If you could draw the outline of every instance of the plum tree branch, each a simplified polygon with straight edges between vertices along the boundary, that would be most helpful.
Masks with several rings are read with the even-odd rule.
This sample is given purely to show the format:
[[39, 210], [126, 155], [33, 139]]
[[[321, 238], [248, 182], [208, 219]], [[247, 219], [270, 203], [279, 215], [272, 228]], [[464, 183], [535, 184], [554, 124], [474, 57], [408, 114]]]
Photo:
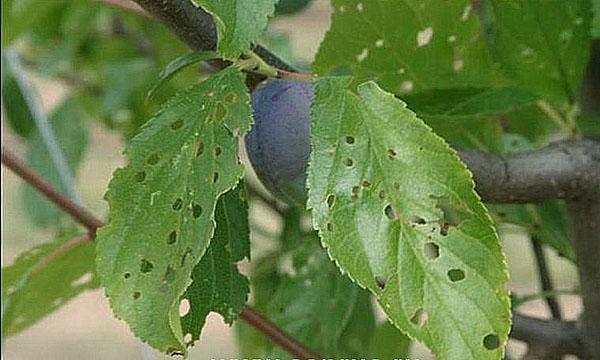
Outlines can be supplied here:
[[577, 141], [564, 141], [552, 144], [543, 149], [521, 153], [507, 157], [497, 155], [469, 149], [457, 149], [459, 155], [473, 174], [477, 192], [481, 195], [485, 202], [498, 203], [539, 203], [549, 199], [574, 199], [600, 183], [600, 141], [584, 139]]
[[510, 335], [513, 338], [527, 343], [531, 349], [544, 349], [545, 356], [539, 357], [544, 359], [551, 355], [562, 355], [571, 354], [579, 357], [583, 357], [584, 351], [581, 332], [574, 321], [544, 320], [526, 316], [515, 312], [513, 314], [513, 326]]
[[532, 235], [531, 238], [531, 243], [534, 256], [536, 262], [540, 280], [542, 292], [550, 295], [545, 297], [545, 301], [554, 319], [560, 320], [562, 318], [559, 304], [554, 295], [551, 295], [554, 291], [550, 274], [547, 264], [542, 242], [537, 237]]
[[[96, 218], [82, 207], [76, 204], [66, 196], [54, 188], [53, 185], [46, 181], [27, 165], [9, 150], [2, 147], [1, 154], [1, 162], [9, 169], [48, 198], [52, 202], [61, 209], [69, 214], [75, 220], [88, 229], [89, 236], [74, 240], [75, 242], [93, 240], [96, 230], [103, 225], [103, 222]], [[302, 344], [290, 336], [281, 329], [258, 313], [250, 305], [246, 305], [239, 317], [261, 332], [275, 343], [295, 357], [305, 360], [312, 359], [323, 359], [324, 357], [317, 355]], [[69, 241], [67, 246], [72, 246]]]
[[[499, 203], [538, 203], [549, 199], [562, 198], [568, 199], [576, 196], [585, 188], [600, 179], [600, 142], [591, 140], [567, 141], [555, 144], [541, 150], [523, 153], [507, 158], [475, 150], [459, 149], [460, 156], [474, 174], [477, 190], [485, 201]], [[165, 24], [168, 28], [193, 50], [215, 50], [217, 42], [217, 34], [211, 15], [187, 0], [133, 0], [147, 12]], [[287, 72], [295, 72], [296, 70], [261, 46], [256, 46], [253, 51], [269, 65]], [[210, 65], [220, 68], [229, 64], [218, 60]], [[252, 84], [265, 78], [261, 75], [253, 74]]]
[[582, 326], [583, 338], [587, 352], [585, 359], [600, 359], [600, 253], [600, 182], [594, 187], [589, 189], [587, 193], [582, 193], [579, 197], [567, 200], [567, 215], [572, 233], [571, 237], [573, 244], [577, 261], [583, 307], [582, 320]]
[[[582, 350], [582, 340], [580, 330], [571, 322], [535, 319], [515, 313], [513, 317], [513, 329], [510, 337], [532, 344], [541, 344], [550, 347], [563, 354], [572, 354], [579, 355]], [[3, 147], [1, 159], [3, 164], [44, 195], [51, 201], [70, 215], [77, 221], [89, 229], [90, 237], [80, 238], [81, 241], [93, 240], [93, 232], [104, 223], [74, 203], [64, 195], [60, 193], [38, 175], [11, 152]], [[251, 307], [246, 305], [239, 317], [247, 322], [284, 349], [300, 359], [320, 359], [323, 357], [316, 355], [275, 325], [260, 315]]]

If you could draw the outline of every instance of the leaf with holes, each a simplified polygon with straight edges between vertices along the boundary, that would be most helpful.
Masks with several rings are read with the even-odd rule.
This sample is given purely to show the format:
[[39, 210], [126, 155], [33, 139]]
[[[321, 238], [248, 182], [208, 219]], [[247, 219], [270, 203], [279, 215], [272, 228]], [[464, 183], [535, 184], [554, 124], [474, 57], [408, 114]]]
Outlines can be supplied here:
[[273, 15], [275, 9], [275, 5], [278, 0], [256, 0], [252, 1], [242, 0], [192, 0], [213, 15], [218, 31], [218, 41], [217, 50], [224, 58], [233, 60], [250, 49], [253, 43], [258, 40], [264, 31], [267, 25], [269, 17]]
[[191, 53], [178, 57], [170, 62], [161, 72], [158, 80], [148, 92], [147, 99], [151, 98], [161, 85], [170, 79], [183, 69], [191, 65], [195, 64], [199, 62], [204, 61], [215, 58], [216, 54], [211, 51], [200, 51]]
[[35, 247], [17, 257], [13, 264], [2, 269], [2, 337], [15, 335], [31, 326], [62, 306], [82, 292], [99, 286], [95, 273], [94, 264], [95, 249], [94, 244], [80, 237], [64, 236], [58, 240]]
[[220, 313], [223, 317], [226, 323], [231, 324], [243, 308], [247, 300], [249, 289], [248, 279], [238, 272], [237, 263], [245, 258], [250, 258], [250, 251], [248, 217], [248, 208], [244, 192], [239, 190], [239, 187], [229, 191], [219, 199], [215, 212], [216, 227], [214, 236], [208, 249], [194, 269], [192, 275], [193, 281], [182, 298], [180, 310], [181, 321], [186, 344], [198, 340], [207, 315], [212, 311]]
[[[86, 114], [80, 102], [75, 98], [69, 98], [60, 105], [50, 116], [49, 121], [60, 149], [64, 155], [70, 172], [74, 175], [85, 153], [88, 140], [85, 126]], [[55, 185], [61, 191], [67, 194], [67, 185], [63, 182], [41, 134], [35, 128], [28, 144], [27, 163], [45, 179]], [[35, 225], [43, 227], [58, 225], [65, 214], [36, 190], [27, 184], [23, 184], [22, 191], [23, 205], [29, 218]]]
[[471, 1], [404, 0], [371, 1], [349, 0], [334, 0], [332, 4], [333, 11], [331, 28], [322, 42], [315, 61], [314, 70], [320, 74], [351, 72], [358, 83], [368, 79], [377, 81], [385, 89], [399, 95], [433, 88], [484, 87], [494, 85], [499, 76], [493, 69], [490, 55], [484, 42], [477, 17], [472, 10]]
[[522, 84], [557, 102], [575, 101], [588, 58], [590, 25], [592, 13], [589, 0], [557, 1], [492, 0], [495, 19], [493, 48], [497, 57], [508, 74]]
[[179, 299], [190, 283], [192, 271], [206, 250], [213, 235], [215, 206], [219, 197], [237, 184], [244, 171], [237, 156], [238, 146], [237, 136], [243, 136], [248, 130], [252, 120], [249, 98], [242, 74], [235, 68], [228, 68], [179, 93], [164, 105], [159, 113], [145, 125], [139, 134], [133, 138], [126, 152], [129, 162], [127, 166], [115, 172], [106, 195], [110, 208], [109, 223], [98, 232], [97, 265], [99, 275], [115, 315], [128, 323], [135, 334], [155, 348], [165, 352], [185, 352], [178, 314]]
[[[252, 276], [253, 284], [254, 306], [263, 314], [289, 334], [311, 349], [338, 358], [365, 358], [369, 340], [368, 336], [374, 328], [374, 315], [370, 300], [370, 294], [359, 288], [337, 269], [312, 236], [301, 243], [292, 251], [271, 253], [260, 261]], [[291, 355], [267, 341], [260, 341], [255, 332], [244, 325], [239, 333], [242, 355], [258, 358], [294, 359]]]
[[342, 270], [358, 283], [375, 293], [388, 316], [404, 332], [427, 345], [441, 359], [499, 359], [502, 355], [510, 326], [509, 298], [505, 285], [508, 276], [505, 261], [489, 215], [475, 192], [470, 173], [455, 153], [400, 101], [370, 81], [357, 87], [359, 96], [347, 89], [352, 80], [348, 78], [322, 78], [317, 83], [312, 109], [312, 153], [308, 173], [309, 206], [313, 211], [313, 222], [330, 254]]

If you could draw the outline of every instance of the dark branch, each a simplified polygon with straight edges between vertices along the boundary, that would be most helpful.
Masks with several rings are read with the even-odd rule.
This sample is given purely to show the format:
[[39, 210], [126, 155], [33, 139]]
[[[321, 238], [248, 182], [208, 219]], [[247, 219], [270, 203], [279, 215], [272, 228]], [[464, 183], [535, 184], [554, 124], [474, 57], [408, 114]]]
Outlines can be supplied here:
[[583, 344], [581, 340], [581, 333], [574, 321], [568, 321], [546, 320], [529, 317], [513, 312], [513, 324], [510, 337], [527, 343], [531, 347], [544, 349], [546, 354], [570, 354], [583, 357]]
[[[211, 50], [215, 50], [217, 45], [217, 32], [211, 15], [206, 12], [201, 8], [196, 6], [189, 0], [133, 0], [138, 4], [147, 12], [159, 20], [169, 28], [175, 35], [192, 49], [196, 51]], [[256, 45], [253, 50], [259, 56], [270, 65], [278, 69], [292, 72], [296, 71], [296, 69], [280, 59], [268, 50], [260, 45]], [[249, 73], [249, 83], [252, 87], [267, 78], [258, 74]], [[228, 66], [228, 62], [220, 60], [212, 60], [209, 65], [219, 69]]]
[[[461, 149], [458, 153], [473, 173], [479, 194], [486, 202], [509, 203], [536, 203], [555, 198], [574, 198], [592, 183], [597, 182], [600, 177], [600, 143], [592, 140], [568, 141], [555, 144], [541, 150], [515, 155], [509, 158], [474, 150]], [[168, 27], [185, 43], [194, 50], [211, 50], [216, 47], [217, 37], [215, 26], [210, 15], [187, 0], [134, 0], [149, 13], [161, 21]], [[293, 68], [262, 47], [256, 46], [254, 51], [273, 67], [294, 72]], [[218, 68], [226, 66], [227, 62], [210, 63]], [[255, 76], [250, 81], [253, 85], [264, 78]]]
[[554, 319], [559, 320], [562, 318], [559, 305], [555, 297], [552, 295], [553, 287], [546, 261], [546, 259], [541, 241], [534, 236], [531, 236], [531, 243], [539, 275], [542, 291], [550, 295], [545, 297], [546, 302]]
[[485, 202], [498, 203], [537, 203], [556, 198], [573, 199], [600, 183], [600, 142], [588, 139], [577, 141], [565, 141], [553, 144], [543, 149], [518, 154], [503, 158], [497, 155], [469, 149], [459, 149], [458, 153], [469, 169], [473, 173], [477, 191], [482, 197]]
[[582, 323], [583, 336], [588, 353], [586, 359], [600, 359], [600, 183], [594, 188], [583, 194], [578, 198], [567, 201], [567, 212], [572, 232], [572, 239], [577, 260], [583, 306]]
[[[53, 203], [73, 217], [79, 223], [87, 228], [90, 234], [89, 239], [93, 239], [93, 236], [98, 228], [102, 226], [103, 222], [96, 218], [81, 207], [77, 205], [64, 195], [59, 192], [49, 183], [42, 178], [24, 163], [8, 150], [2, 147], [1, 158], [2, 163], [25, 181], [43, 194]], [[297, 341], [289, 336], [281, 329], [260, 315], [250, 306], [246, 305], [239, 317], [263, 333], [276, 344], [280, 346], [291, 354], [301, 359], [324, 359], [320, 356], [317, 356]], [[86, 237], [75, 241], [88, 241]]]
[[4, 165], [39, 191], [60, 208], [89, 230], [91, 236], [93, 237], [96, 231], [103, 223], [97, 219], [83, 208], [72, 201], [67, 197], [56, 190], [54, 186], [40, 177], [30, 168], [13, 154], [2, 146], [1, 155], [1, 160]]
[[246, 306], [240, 314], [240, 318], [256, 328], [269, 338], [272, 342], [277, 344], [287, 351], [289, 353], [295, 357], [302, 360], [317, 359], [326, 359], [312, 352], [294, 339], [281, 331], [277, 326], [256, 312], [253, 308]]

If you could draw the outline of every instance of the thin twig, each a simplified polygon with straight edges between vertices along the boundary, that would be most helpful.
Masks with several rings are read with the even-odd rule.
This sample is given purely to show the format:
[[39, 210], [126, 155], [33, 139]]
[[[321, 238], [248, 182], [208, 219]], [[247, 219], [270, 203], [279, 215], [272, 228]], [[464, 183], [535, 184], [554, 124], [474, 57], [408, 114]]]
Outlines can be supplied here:
[[280, 346], [292, 355], [301, 360], [318, 359], [324, 359], [323, 357], [318, 355], [305, 347], [294, 339], [282, 331], [274, 324], [259, 314], [250, 306], [246, 306], [239, 315], [239, 317], [260, 331], [272, 341]]
[[145, 11], [142, 7], [135, 3], [130, 1], [124, 0], [92, 0], [97, 2], [104, 3], [111, 6], [129, 11], [141, 16], [149, 18], [153, 17]]
[[[2, 163], [24, 180], [39, 191], [60, 208], [66, 212], [82, 225], [86, 227], [90, 234], [92, 240], [97, 229], [104, 223], [96, 218], [81, 207], [59, 192], [49, 183], [43, 179], [11, 152], [2, 146], [1, 159]], [[318, 356], [287, 334], [280, 328], [259, 314], [250, 306], [246, 305], [240, 315], [240, 317], [281, 347], [300, 359], [323, 359], [323, 357]]]
[[2, 163], [32, 186], [38, 190], [61, 209], [66, 212], [78, 222], [86, 227], [89, 231], [91, 236], [93, 237], [97, 228], [99, 228], [103, 223], [97, 219], [86, 210], [55, 189], [53, 185], [42, 178], [37, 174], [28, 166], [11, 152], [2, 146], [1, 155], [1, 159]]
[[272, 209], [280, 215], [283, 215], [285, 209], [277, 201], [277, 200], [264, 194], [264, 192], [248, 182], [246, 182], [246, 187], [248, 194], [252, 197], [257, 199], [262, 202], [270, 208]]
[[[538, 238], [532, 235], [531, 239], [531, 243], [541, 283], [542, 291], [546, 293], [550, 293], [554, 291], [553, 287], [542, 244]], [[545, 299], [547, 305], [551, 312], [553, 318], [559, 320], [562, 318], [559, 304], [554, 296], [546, 296]]]
[[52, 262], [57, 258], [63, 255], [68, 251], [80, 245], [93, 240], [88, 233], [88, 235], [77, 237], [66, 242], [51, 252], [31, 270], [30, 275], [34, 275], [36, 273], [40, 271]]

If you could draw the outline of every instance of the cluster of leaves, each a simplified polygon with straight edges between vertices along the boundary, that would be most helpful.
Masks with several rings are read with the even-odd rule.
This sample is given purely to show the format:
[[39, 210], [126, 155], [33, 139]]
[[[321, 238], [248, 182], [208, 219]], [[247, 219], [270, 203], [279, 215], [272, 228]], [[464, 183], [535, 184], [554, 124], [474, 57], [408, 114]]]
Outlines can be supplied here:
[[[504, 154], [544, 146], [551, 138], [579, 134], [578, 91], [587, 61], [591, 34], [592, 8], [589, 0], [543, 2], [494, 0], [477, 9], [469, 1], [411, 0], [370, 1], [332, 0], [332, 26], [322, 43], [312, 68], [318, 75], [312, 107], [312, 152], [308, 177], [308, 207], [316, 231], [302, 231], [303, 210], [287, 209], [284, 230], [274, 250], [253, 262], [251, 275], [255, 306], [290, 334], [330, 357], [403, 357], [412, 338], [422, 342], [442, 359], [501, 359], [511, 325], [506, 266], [492, 218], [474, 190], [471, 175], [448, 143]], [[213, 16], [219, 34], [216, 52], [185, 55], [166, 65], [173, 55], [186, 52], [162, 26], [89, 2], [28, 0], [2, 2], [6, 33], [2, 45], [11, 45], [32, 57], [23, 59], [43, 75], [59, 78], [73, 86], [69, 98], [49, 118], [71, 171], [75, 171], [85, 148], [85, 119], [99, 119], [128, 138], [127, 165], [115, 172], [106, 195], [110, 208], [109, 223], [99, 231], [95, 251], [85, 241], [65, 249], [64, 239], [32, 250], [3, 271], [3, 330], [13, 335], [83, 290], [102, 284], [115, 315], [128, 323], [135, 335], [163, 353], [184, 353], [198, 339], [207, 314], [214, 310], [231, 324], [248, 299], [249, 282], [237, 269], [238, 262], [250, 256], [248, 213], [237, 141], [251, 128], [252, 112], [243, 69], [276, 9], [277, 0], [193, 0]], [[567, 258], [575, 260], [565, 230], [561, 202], [538, 205], [493, 206], [492, 212], [499, 221], [517, 223]], [[14, 75], [7, 73], [2, 94], [13, 129], [29, 143], [31, 165], [66, 191], [44, 148], [45, 143]], [[233, 65], [196, 83], [193, 76], [177, 77], [159, 92], [152, 86], [161, 67], [160, 84], [191, 64], [215, 57], [234, 61]], [[243, 326], [238, 329], [243, 356], [288, 357], [253, 330]], [[23, 193], [35, 223], [42, 225], [57, 224], [60, 215], [28, 190]], [[41, 303], [48, 306], [29, 307], [30, 302], [41, 297], [55, 268], [71, 271]], [[159, 101], [170, 96], [158, 111], [145, 101], [149, 88]], [[372, 296], [391, 322], [377, 322]], [[595, 133], [598, 125], [585, 128]]]

